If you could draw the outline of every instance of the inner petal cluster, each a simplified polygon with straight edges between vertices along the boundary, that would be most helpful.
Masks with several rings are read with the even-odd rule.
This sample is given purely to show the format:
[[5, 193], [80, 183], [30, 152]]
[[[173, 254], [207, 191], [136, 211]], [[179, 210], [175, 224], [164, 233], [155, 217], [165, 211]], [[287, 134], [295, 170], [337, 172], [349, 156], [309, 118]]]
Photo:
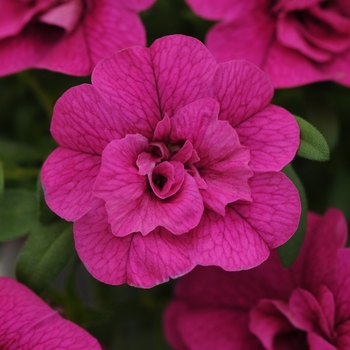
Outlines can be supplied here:
[[[124, 139], [112, 141], [103, 152], [100, 172], [95, 183], [94, 194], [105, 201], [110, 223], [114, 234], [123, 236], [136, 232], [146, 235], [159, 226], [165, 228], [174, 234], [184, 234], [198, 225], [205, 209], [213, 210], [224, 217], [226, 205], [241, 199], [251, 201], [248, 180], [253, 174], [249, 167], [249, 150], [240, 144], [237, 133], [227, 121], [218, 120], [218, 110], [217, 103], [210, 99], [203, 99], [182, 108], [171, 119], [166, 115], [156, 124], [152, 138], [147, 138], [140, 134], [128, 134]], [[134, 217], [136, 211], [138, 218]]]
[[[189, 140], [174, 145], [156, 141], [150, 142], [146, 150], [139, 155], [136, 162], [140, 175], [147, 175], [150, 187], [155, 195], [160, 199], [164, 199], [170, 197], [179, 191], [184, 181], [184, 172], [186, 169], [190, 174], [201, 178], [193, 163], [198, 162], [200, 159]], [[205, 185], [205, 181], [201, 179], [201, 186]]]
[[275, 6], [273, 10], [278, 19], [277, 24], [277, 35], [280, 43], [287, 47], [297, 50], [311, 59], [317, 62], [327, 62], [333, 59], [334, 55], [344, 52], [350, 48], [350, 19], [345, 16], [338, 7], [330, 2], [321, 2], [309, 8], [287, 11], [280, 2]]

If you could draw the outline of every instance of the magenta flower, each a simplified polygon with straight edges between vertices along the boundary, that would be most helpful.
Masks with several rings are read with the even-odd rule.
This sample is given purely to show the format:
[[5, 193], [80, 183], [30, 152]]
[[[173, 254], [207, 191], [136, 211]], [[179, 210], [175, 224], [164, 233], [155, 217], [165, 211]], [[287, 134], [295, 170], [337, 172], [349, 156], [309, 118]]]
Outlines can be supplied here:
[[276, 88], [291, 87], [319, 81], [332, 80], [350, 87], [350, 2], [345, 0], [334, 0], [330, 1], [320, 0], [253, 0], [249, 1], [225, 0], [186, 0], [197, 14], [211, 20], [217, 20], [221, 22], [209, 30], [206, 41], [208, 47], [219, 62], [235, 59], [246, 59], [258, 65], [268, 74]]
[[74, 75], [87, 75], [91, 73], [95, 65], [102, 59], [125, 47], [136, 45], [145, 45], [146, 41], [144, 28], [136, 12], [144, 10], [153, 4], [156, 0], [15, 0], [0, 0], [0, 76], [13, 73], [30, 68], [42, 68]]
[[16, 350], [20, 349], [25, 350], [42, 350], [46, 349], [59, 350], [64, 350], [68, 349], [73, 350], [99, 350], [101, 347], [96, 339], [84, 330], [75, 324], [61, 317], [57, 312], [52, 309], [41, 299], [29, 289], [16, 281], [6, 277], [0, 277], [0, 348], [3, 350]]
[[47, 203], [61, 217], [75, 222], [74, 229], [76, 249], [86, 267], [95, 278], [110, 284], [128, 283], [136, 286], [149, 287], [184, 274], [198, 265], [217, 265], [231, 271], [255, 267], [268, 257], [269, 249], [284, 243], [296, 230], [300, 214], [300, 203], [297, 190], [288, 178], [279, 170], [294, 158], [299, 142], [299, 129], [293, 116], [283, 109], [269, 104], [274, 91], [265, 74], [255, 66], [246, 61], [234, 61], [218, 65], [204, 45], [194, 38], [178, 35], [158, 39], [150, 48], [131, 48], [120, 52], [98, 64], [92, 75], [93, 85], [83, 85], [70, 89], [56, 103], [51, 128], [52, 135], [60, 146], [47, 158], [42, 171], [42, 180]]
[[175, 350], [215, 349], [230, 350], [242, 349], [257, 350], [303, 349], [320, 350], [345, 350], [350, 348], [350, 248], [343, 248], [347, 237], [346, 222], [341, 212], [335, 209], [331, 209], [322, 217], [309, 212], [307, 234], [297, 260], [289, 270], [283, 268], [275, 251], [271, 253], [269, 259], [256, 269], [238, 272], [226, 272], [217, 267], [199, 267], [178, 281], [175, 290], [175, 297], [166, 310], [164, 326], [167, 338]]

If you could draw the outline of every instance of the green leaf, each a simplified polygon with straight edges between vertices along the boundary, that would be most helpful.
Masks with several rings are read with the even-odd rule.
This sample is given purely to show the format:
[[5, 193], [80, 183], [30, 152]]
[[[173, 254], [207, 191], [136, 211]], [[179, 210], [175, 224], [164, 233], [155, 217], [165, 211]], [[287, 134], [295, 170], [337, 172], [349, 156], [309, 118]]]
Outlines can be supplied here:
[[5, 241], [20, 237], [28, 233], [38, 222], [38, 215], [36, 195], [35, 192], [18, 189], [10, 189], [4, 191], [0, 199], [0, 241]]
[[288, 267], [292, 265], [296, 258], [299, 252], [303, 242], [306, 231], [307, 221], [307, 214], [308, 206], [305, 191], [301, 182], [298, 176], [294, 170], [291, 164], [288, 164], [282, 171], [291, 179], [298, 190], [300, 197], [301, 201], [302, 211], [300, 220], [298, 228], [294, 234], [286, 243], [279, 247], [277, 249], [280, 259], [284, 267]]
[[36, 229], [32, 231], [29, 237], [23, 247], [19, 255], [16, 267], [16, 272], [18, 280], [30, 287], [35, 292], [39, 293], [46, 289], [59, 273], [66, 265], [75, 252], [72, 229], [72, 224], [61, 220], [47, 225], [39, 225]]
[[325, 161], [329, 160], [330, 154], [329, 148], [327, 143], [325, 139], [319, 131], [313, 126], [305, 120], [299, 117], [295, 116], [296, 119], [300, 128], [300, 144], [298, 149], [297, 154], [302, 157], [310, 160], [321, 161]]

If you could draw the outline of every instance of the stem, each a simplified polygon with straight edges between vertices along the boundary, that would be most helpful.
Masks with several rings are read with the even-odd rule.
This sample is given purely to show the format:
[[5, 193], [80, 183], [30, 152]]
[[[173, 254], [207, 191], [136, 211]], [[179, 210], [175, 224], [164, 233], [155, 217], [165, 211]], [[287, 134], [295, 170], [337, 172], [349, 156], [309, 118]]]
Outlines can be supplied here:
[[47, 93], [41, 86], [36, 78], [33, 77], [33, 75], [26, 71], [25, 71], [18, 74], [19, 79], [27, 85], [45, 112], [46, 116], [47, 116], [49, 121], [51, 120], [52, 113], [54, 104], [51, 98]]

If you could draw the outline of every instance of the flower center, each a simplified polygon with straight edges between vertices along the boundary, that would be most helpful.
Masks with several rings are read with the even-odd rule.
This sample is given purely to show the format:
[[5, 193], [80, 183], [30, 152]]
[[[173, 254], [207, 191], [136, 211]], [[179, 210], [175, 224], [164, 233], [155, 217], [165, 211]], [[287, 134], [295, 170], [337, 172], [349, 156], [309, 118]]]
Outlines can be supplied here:
[[139, 175], [147, 175], [150, 187], [150, 188], [157, 197], [164, 199], [176, 194], [182, 185], [186, 171], [192, 175], [196, 171], [192, 163], [199, 161], [199, 158], [190, 141], [181, 141], [175, 144], [166, 144], [163, 142], [154, 141], [150, 142], [146, 150], [139, 155], [136, 163], [139, 169]]

